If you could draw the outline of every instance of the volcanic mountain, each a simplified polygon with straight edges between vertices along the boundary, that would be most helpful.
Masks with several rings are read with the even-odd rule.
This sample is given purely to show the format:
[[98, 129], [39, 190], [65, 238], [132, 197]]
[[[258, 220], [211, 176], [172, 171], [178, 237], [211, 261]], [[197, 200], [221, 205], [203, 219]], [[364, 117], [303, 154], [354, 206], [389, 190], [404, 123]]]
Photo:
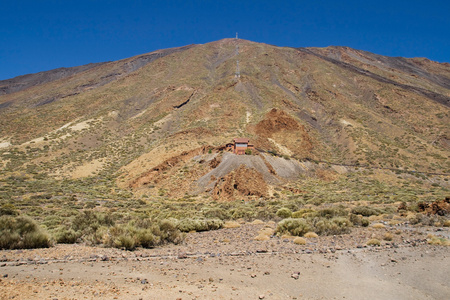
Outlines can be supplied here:
[[[345, 47], [307, 48], [278, 47], [239, 39], [226, 39], [205, 44], [162, 50], [122, 60], [63, 69], [22, 76], [0, 82], [0, 166], [2, 179], [22, 175], [70, 181], [80, 178], [106, 184], [108, 191], [162, 195], [207, 194], [220, 198], [234, 197], [237, 190], [242, 195], [260, 197], [269, 195], [272, 187], [297, 178], [302, 174], [332, 178], [343, 168], [359, 168], [430, 174], [450, 174], [450, 137], [449, 126], [450, 86], [450, 64], [433, 62], [425, 58], [388, 57]], [[248, 137], [257, 149], [250, 155], [239, 157], [223, 150], [225, 145], [237, 137]], [[239, 60], [240, 77], [236, 76], [236, 61]]]

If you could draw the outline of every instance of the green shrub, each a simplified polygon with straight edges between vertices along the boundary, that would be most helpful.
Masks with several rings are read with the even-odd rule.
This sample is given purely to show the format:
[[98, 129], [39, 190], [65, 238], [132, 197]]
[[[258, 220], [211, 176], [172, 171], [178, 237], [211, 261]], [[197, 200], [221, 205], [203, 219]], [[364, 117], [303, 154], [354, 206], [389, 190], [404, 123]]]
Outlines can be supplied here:
[[133, 250], [137, 247], [151, 248], [168, 243], [174, 243], [176, 244], [182, 241], [183, 236], [177, 226], [177, 221], [172, 219], [167, 219], [160, 221], [153, 221], [147, 218], [130, 221], [127, 225], [118, 225], [107, 227], [103, 226], [99, 228], [94, 236], [96, 243], [102, 243], [106, 246], [119, 248], [123, 248], [129, 250]]
[[310, 231], [311, 231], [311, 226], [307, 223], [305, 219], [297, 218], [299, 219], [291, 218], [287, 218], [279, 222], [277, 226], [276, 231], [278, 235], [286, 234], [290, 234], [294, 236], [302, 236], [306, 233]]
[[361, 215], [357, 215], [352, 213], [349, 215], [349, 219], [352, 224], [359, 226], [365, 227], [369, 226], [370, 222], [367, 218], [362, 217]]
[[50, 239], [46, 232], [35, 223], [31, 218], [22, 216], [15, 217], [9, 216], [0, 216], [0, 249], [25, 249], [50, 247], [51, 243]]
[[18, 215], [18, 213], [17, 209], [14, 205], [9, 203], [4, 203], [6, 204], [2, 204], [2, 205], [0, 208], [0, 216], [7, 215], [14, 216]]
[[199, 231], [203, 231], [216, 230], [222, 228], [224, 224], [222, 220], [218, 219], [212, 219], [204, 220], [187, 218], [182, 220], [177, 224], [177, 228], [182, 232]]
[[49, 215], [45, 217], [41, 224], [42, 225], [46, 227], [48, 229], [58, 228], [59, 227], [61, 223], [61, 219], [59, 216], [55, 215]]
[[57, 243], [70, 244], [76, 243], [79, 238], [81, 237], [81, 233], [80, 232], [76, 232], [72, 229], [63, 227], [56, 231], [53, 235]]
[[352, 208], [351, 213], [358, 215], [363, 215], [361, 216], [368, 217], [373, 215], [377, 215], [381, 214], [381, 211], [378, 209], [372, 208], [365, 206], [359, 206]]
[[97, 231], [102, 227], [110, 227], [114, 225], [114, 222], [110, 214], [104, 213], [95, 212], [91, 210], [85, 210], [85, 211], [78, 213], [70, 218], [68, 222], [64, 224], [62, 229], [59, 229], [55, 235], [56, 241], [60, 240], [64, 243], [71, 243], [76, 241], [79, 239], [85, 242], [92, 244], [96, 244], [101, 243], [102, 238]]
[[266, 220], [270, 220], [274, 218], [275, 217], [275, 213], [272, 211], [266, 208], [258, 208], [255, 218], [257, 219]]
[[316, 218], [312, 221], [314, 230], [317, 234], [322, 235], [336, 235], [346, 233], [348, 233], [352, 224], [348, 218], [342, 217], [335, 217], [331, 219], [323, 218]]
[[327, 208], [317, 211], [317, 215], [321, 217], [323, 217], [329, 219], [336, 217], [344, 217], [348, 216], [348, 212], [344, 209], [340, 207], [330, 207], [332, 208]]
[[304, 208], [292, 213], [292, 218], [305, 218], [314, 217], [318, 214], [317, 213], [315, 210], [307, 208]]
[[213, 208], [206, 210], [204, 213], [205, 218], [212, 219], [213, 219], [217, 218], [222, 220], [226, 220], [230, 218], [229, 210], [228, 210], [221, 208]]
[[151, 229], [142, 229], [137, 232], [136, 237], [138, 244], [144, 248], [152, 248], [160, 244], [162, 239], [158, 236], [154, 235]]
[[278, 210], [277, 209], [276, 215], [279, 217], [284, 219], [289, 218], [292, 216], [292, 211], [288, 208], [283, 207]]
[[172, 220], [168, 220], [166, 219], [159, 222], [159, 231], [157, 227], [155, 227], [155, 231], [154, 233], [160, 236], [162, 242], [168, 242], [172, 243], [177, 244], [182, 241], [183, 237], [180, 232], [180, 231], [177, 227], [175, 222]]
[[127, 250], [134, 250], [136, 247], [136, 242], [135, 238], [130, 236], [126, 233], [120, 235], [113, 240], [113, 246], [117, 248], [123, 248]]
[[429, 216], [421, 213], [417, 213], [415, 216], [408, 219], [411, 224], [413, 225], [420, 224], [428, 226], [433, 226], [437, 221], [438, 220], [437, 217], [433, 216]]
[[238, 207], [231, 210], [232, 214], [232, 219], [239, 219], [252, 220], [256, 218], [256, 212], [253, 208], [249, 207]]
[[183, 232], [198, 231], [205, 231], [200, 229], [202, 229], [202, 227], [201, 220], [197, 219], [193, 219], [187, 218], [182, 220], [177, 224], [177, 228], [181, 231]]

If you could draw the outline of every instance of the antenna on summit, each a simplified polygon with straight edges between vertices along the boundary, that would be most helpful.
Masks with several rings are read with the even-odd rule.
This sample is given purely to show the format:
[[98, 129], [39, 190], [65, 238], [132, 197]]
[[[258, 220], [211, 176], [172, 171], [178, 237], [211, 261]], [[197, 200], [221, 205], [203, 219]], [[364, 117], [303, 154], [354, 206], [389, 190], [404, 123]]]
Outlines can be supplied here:
[[238, 32], [236, 32], [236, 39], [238, 39]]

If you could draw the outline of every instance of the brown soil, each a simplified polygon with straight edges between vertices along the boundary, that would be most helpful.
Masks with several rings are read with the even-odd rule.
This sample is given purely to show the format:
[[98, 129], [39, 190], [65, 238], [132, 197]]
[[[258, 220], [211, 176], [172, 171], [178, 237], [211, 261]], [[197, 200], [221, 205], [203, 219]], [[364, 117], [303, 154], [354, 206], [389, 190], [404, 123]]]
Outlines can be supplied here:
[[246, 197], [251, 196], [262, 197], [268, 195], [268, 186], [264, 179], [262, 174], [257, 171], [253, 168], [248, 168], [242, 164], [240, 167], [217, 181], [212, 193], [215, 200], [231, 200], [236, 199], [236, 197], [242, 196]]
[[276, 140], [278, 144], [282, 144], [294, 154], [300, 157], [312, 157], [313, 141], [305, 127], [292, 117], [285, 112], [278, 109], [274, 108], [266, 114], [265, 118], [256, 125], [254, 129], [250, 127], [249, 129], [254, 131], [258, 136], [255, 143], [258, 147], [269, 149], [278, 148], [269, 141], [269, 138]]
[[157, 166], [144, 173], [130, 183], [128, 187], [134, 188], [138, 188], [147, 185], [151, 183], [157, 183], [165, 178], [165, 171], [167, 171], [179, 164], [186, 162], [195, 156], [198, 155], [207, 153], [210, 150], [214, 149], [214, 147], [204, 146], [190, 151], [183, 151], [180, 155], [174, 156], [165, 161]]
[[216, 158], [214, 158], [210, 161], [209, 166], [213, 169], [217, 167], [220, 163], [221, 162], [220, 158], [214, 157]]
[[331, 181], [335, 180], [338, 176], [336, 172], [328, 170], [318, 169], [317, 168], [316, 173], [317, 177], [325, 181]]
[[302, 126], [295, 120], [286, 113], [284, 111], [274, 108], [266, 114], [265, 119], [261, 121], [257, 124], [255, 129], [256, 133], [260, 136], [267, 137], [271, 137], [275, 133], [284, 130], [297, 130], [301, 129], [304, 130], [304, 127]]

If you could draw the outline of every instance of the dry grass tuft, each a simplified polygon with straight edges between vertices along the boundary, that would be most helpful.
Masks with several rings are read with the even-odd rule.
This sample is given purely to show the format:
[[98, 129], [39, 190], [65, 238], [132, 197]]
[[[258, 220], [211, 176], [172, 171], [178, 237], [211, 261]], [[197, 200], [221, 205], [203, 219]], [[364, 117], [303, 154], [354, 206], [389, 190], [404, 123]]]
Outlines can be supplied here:
[[445, 222], [444, 220], [443, 226], [446, 227], [450, 227], [450, 220], [446, 220]]
[[270, 236], [274, 234], [274, 230], [271, 228], [264, 228], [258, 232], [260, 233], [258, 234], [262, 234]]
[[383, 224], [381, 223], [376, 223], [372, 225], [373, 228], [377, 228], [378, 229], [387, 227]]
[[304, 236], [304, 237], [309, 238], [318, 238], [318, 235], [314, 232], [307, 232]]
[[234, 221], [226, 221], [223, 226], [225, 228], [239, 228], [241, 226], [238, 222]]
[[265, 241], [270, 240], [270, 237], [268, 235], [264, 234], [260, 234], [254, 238], [254, 240], [261, 241]]
[[389, 223], [389, 225], [394, 226], [399, 224], [403, 222], [400, 220], [390, 220]]
[[251, 224], [256, 225], [261, 225], [265, 224], [262, 220], [256, 219], [252, 222], [251, 223]]
[[427, 243], [431, 245], [448, 246], [450, 246], [450, 240], [440, 237], [435, 236], [431, 234], [427, 235], [428, 239]]
[[393, 237], [393, 234], [389, 232], [388, 232], [384, 234], [383, 239], [387, 241], [392, 241]]
[[368, 240], [366, 244], [369, 246], [380, 246], [381, 244], [380, 240], [373, 238], [369, 240]]
[[381, 215], [372, 215], [368, 217], [369, 221], [379, 221], [383, 219], [383, 216]]
[[301, 245], [305, 245], [306, 243], [306, 239], [305, 239], [301, 237], [296, 237], [293, 241], [294, 244]]

